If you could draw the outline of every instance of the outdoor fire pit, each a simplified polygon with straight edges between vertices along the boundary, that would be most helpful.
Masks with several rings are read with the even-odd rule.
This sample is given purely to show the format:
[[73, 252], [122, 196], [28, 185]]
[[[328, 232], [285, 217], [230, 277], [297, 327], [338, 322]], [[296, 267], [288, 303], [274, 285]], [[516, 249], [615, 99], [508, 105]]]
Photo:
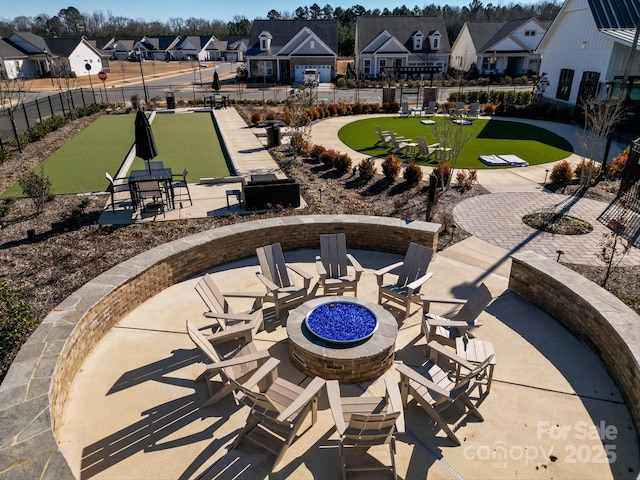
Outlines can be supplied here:
[[355, 383], [379, 377], [392, 365], [398, 328], [395, 318], [381, 306], [360, 299], [333, 296], [312, 299], [289, 313], [287, 326], [289, 357], [294, 366], [309, 376], [319, 376], [325, 379], [335, 379], [345, 383]]

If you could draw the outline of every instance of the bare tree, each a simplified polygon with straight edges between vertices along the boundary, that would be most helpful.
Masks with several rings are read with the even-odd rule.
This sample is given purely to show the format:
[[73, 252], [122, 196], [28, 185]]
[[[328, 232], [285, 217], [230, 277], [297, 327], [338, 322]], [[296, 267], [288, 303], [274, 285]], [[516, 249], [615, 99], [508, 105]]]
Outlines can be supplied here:
[[[453, 122], [451, 118], [445, 117], [435, 125], [434, 134], [436, 140], [440, 145], [440, 147], [451, 149], [441, 153], [447, 155], [446, 161], [450, 163], [451, 172], [444, 186], [445, 190], [449, 188], [450, 184], [457, 161], [458, 156], [464, 147], [473, 136], [473, 130], [467, 126]], [[441, 161], [442, 167], [444, 170], [444, 161]]]
[[22, 153], [22, 147], [16, 126], [15, 116], [17, 111], [24, 103], [27, 93], [30, 89], [31, 82], [22, 78], [18, 78], [12, 80], [2, 76], [0, 79], [0, 112], [4, 113], [10, 119], [18, 148]]
[[72, 91], [79, 87], [79, 80], [71, 70], [68, 61], [59, 59], [53, 59], [50, 67], [53, 80], [60, 90], [65, 96], [67, 100], [67, 106], [70, 111], [72, 108]]
[[600, 244], [600, 250], [596, 256], [605, 263], [606, 269], [601, 286], [605, 288], [610, 276], [612, 272], [620, 263], [629, 250], [631, 246], [630, 242], [622, 236], [626, 230], [628, 218], [625, 218], [628, 212], [624, 212], [619, 218], [609, 220], [608, 225], [609, 231], [603, 234]]
[[303, 83], [298, 86], [286, 100], [283, 114], [284, 120], [292, 129], [290, 148], [295, 157], [301, 154], [303, 147], [310, 135], [311, 125], [311, 121], [307, 112], [315, 103], [317, 99], [315, 86], [310, 83]]
[[626, 93], [622, 94], [605, 99], [598, 97], [594, 97], [586, 100], [583, 105], [585, 118], [584, 129], [579, 139], [583, 150], [583, 165], [587, 164], [584, 160], [589, 159], [588, 168], [582, 168], [579, 183], [584, 187], [588, 187], [592, 181], [596, 163], [595, 159], [600, 156], [604, 146], [618, 123], [623, 117], [626, 111], [625, 100]]

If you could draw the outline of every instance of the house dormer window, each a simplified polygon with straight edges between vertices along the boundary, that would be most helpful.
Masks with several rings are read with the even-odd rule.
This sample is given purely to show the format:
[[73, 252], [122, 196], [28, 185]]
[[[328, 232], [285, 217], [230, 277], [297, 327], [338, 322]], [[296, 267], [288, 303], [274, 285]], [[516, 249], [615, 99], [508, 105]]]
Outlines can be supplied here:
[[418, 51], [422, 50], [424, 37], [422, 33], [423, 32], [418, 31], [414, 33], [413, 38], [413, 49], [414, 51]]
[[430, 44], [431, 50], [439, 50], [440, 46], [441, 35], [439, 31], [434, 31], [429, 37]]
[[260, 47], [260, 51], [264, 52], [269, 50], [272, 38], [271, 34], [268, 32], [262, 32], [259, 36]]

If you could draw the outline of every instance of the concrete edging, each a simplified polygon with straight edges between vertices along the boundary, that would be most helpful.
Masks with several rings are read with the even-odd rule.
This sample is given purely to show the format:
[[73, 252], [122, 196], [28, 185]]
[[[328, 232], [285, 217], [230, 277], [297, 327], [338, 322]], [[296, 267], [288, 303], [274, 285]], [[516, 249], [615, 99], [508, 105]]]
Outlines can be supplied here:
[[570, 269], [553, 260], [530, 251], [525, 251], [511, 256], [512, 264], [509, 282], [509, 289], [518, 294], [553, 317], [587, 345], [599, 358], [621, 392], [634, 422], [637, 432], [640, 432], [640, 316], [609, 292]]
[[210, 230], [159, 246], [121, 263], [90, 281], [70, 295], [50, 313], [23, 346], [0, 387], [0, 477], [9, 478], [73, 479], [73, 473], [58, 448], [56, 434], [67, 398], [68, 388], [85, 359], [106, 333], [138, 305], [174, 284], [221, 264], [254, 256], [256, 247], [280, 241], [285, 251], [307, 248], [319, 248], [319, 234], [345, 232], [349, 248], [381, 251], [404, 254], [411, 241], [437, 249], [439, 224], [363, 215], [313, 215], [284, 217], [252, 221]]

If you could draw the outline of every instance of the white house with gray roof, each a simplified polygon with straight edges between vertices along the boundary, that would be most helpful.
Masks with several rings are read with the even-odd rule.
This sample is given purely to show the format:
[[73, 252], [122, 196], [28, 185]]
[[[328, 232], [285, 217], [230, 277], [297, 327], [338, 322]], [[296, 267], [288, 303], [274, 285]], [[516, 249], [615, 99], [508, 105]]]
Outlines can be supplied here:
[[450, 66], [457, 70], [468, 72], [474, 64], [480, 75], [501, 74], [507, 74], [513, 76], [539, 72], [540, 64], [540, 55], [536, 50], [547, 30], [547, 26], [535, 18], [530, 18], [503, 22], [466, 22], [463, 26], [451, 49]]
[[640, 15], [640, 0], [566, 0], [539, 46], [538, 50], [542, 57], [540, 71], [547, 74], [548, 85], [543, 93], [544, 97], [563, 103], [575, 105], [599, 92], [603, 95], [618, 92], [626, 69], [629, 65], [629, 78], [631, 85], [631, 99], [636, 102], [640, 100], [640, 45], [635, 45], [635, 55], [631, 56], [633, 41]]
[[310, 68], [317, 69], [321, 82], [330, 82], [335, 77], [338, 43], [338, 27], [337, 20], [254, 20], [247, 50], [244, 55], [248, 68], [248, 77], [256, 81], [261, 80], [298, 83], [303, 82], [304, 71]]
[[12, 80], [21, 77], [24, 64], [27, 60], [28, 56], [7, 42], [0, 38], [0, 79], [7, 79]]
[[447, 72], [450, 47], [443, 16], [432, 17], [424, 16], [365, 16], [356, 18], [356, 38], [355, 42], [356, 64], [360, 75], [364, 77], [379, 77], [385, 69], [392, 68], [399, 72], [409, 72], [413, 69], [417, 72], [431, 71], [438, 74]]

